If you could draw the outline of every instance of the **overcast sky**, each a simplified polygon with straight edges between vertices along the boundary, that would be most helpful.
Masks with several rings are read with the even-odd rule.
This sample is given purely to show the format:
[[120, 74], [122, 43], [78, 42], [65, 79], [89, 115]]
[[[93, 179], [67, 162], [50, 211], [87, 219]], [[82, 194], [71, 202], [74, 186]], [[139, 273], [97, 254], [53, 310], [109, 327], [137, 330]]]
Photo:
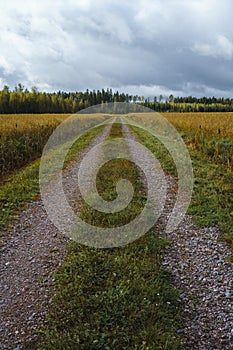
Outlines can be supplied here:
[[20, 82], [29, 89], [33, 86], [37, 86], [39, 90], [52, 91], [62, 90], [69, 91], [82, 91], [88, 89], [112, 88], [131, 93], [147, 96], [175, 94], [173, 95], [218, 96], [226, 96], [233, 97], [233, 0], [62, 0], [0, 0], [0, 88], [7, 84], [11, 89]]

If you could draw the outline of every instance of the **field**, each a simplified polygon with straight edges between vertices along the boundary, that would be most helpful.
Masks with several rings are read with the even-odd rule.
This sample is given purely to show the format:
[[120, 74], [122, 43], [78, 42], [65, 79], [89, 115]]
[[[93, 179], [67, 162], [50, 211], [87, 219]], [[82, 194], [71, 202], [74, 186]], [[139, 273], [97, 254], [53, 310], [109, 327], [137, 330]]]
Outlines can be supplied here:
[[[24, 114], [14, 115], [11, 114], [7, 115], [0, 115], [0, 180], [12, 172], [26, 165], [31, 161], [39, 157], [47, 140], [52, 133], [56, 126], [67, 118], [70, 114], [41, 114], [43, 115]], [[163, 113], [162, 115], [168, 119], [181, 133], [189, 133], [192, 138], [192, 142], [193, 146], [209, 156], [214, 160], [221, 162], [232, 168], [233, 162], [233, 113]]]
[[[195, 222], [201, 225], [208, 226], [218, 225], [222, 230], [223, 237], [227, 242], [233, 246], [233, 204], [232, 200], [233, 192], [233, 139], [232, 135], [233, 129], [233, 113], [164, 113], [163, 116], [167, 118], [177, 129], [182, 137], [187, 147], [191, 157], [194, 175], [194, 189], [191, 203], [188, 212], [192, 215]], [[170, 173], [176, 174], [174, 165], [167, 151], [149, 135], [137, 129], [137, 132], [143, 144], [154, 152], [160, 160], [166, 170]], [[135, 118], [148, 119], [148, 125], [153, 124], [153, 114], [139, 114]]]
[[182, 114], [178, 113], [169, 113], [163, 114], [181, 133], [184, 132], [189, 133], [189, 142], [194, 147], [213, 159], [213, 161], [226, 165], [228, 170], [233, 168], [233, 113], [186, 113]]
[[[206, 176], [208, 179], [211, 175], [214, 177], [211, 182], [216, 191], [214, 197], [215, 205], [208, 212], [217, 212], [216, 208], [222, 207], [226, 198], [225, 205], [230, 214], [232, 210], [230, 198], [233, 167], [233, 113], [219, 113], [163, 113], [163, 116], [175, 126], [180, 133], [187, 145], [195, 166], [195, 160], [201, 162], [202, 166], [196, 167], [196, 182], [200, 181], [200, 171], [206, 170]], [[50, 114], [34, 115], [0, 115], [0, 181], [6, 181], [10, 184], [9, 176], [39, 158], [46, 142], [49, 137], [58, 124], [65, 120], [70, 115], [66, 114]], [[196, 208], [202, 203], [200, 194], [199, 199], [192, 198]], [[151, 117], [153, 121], [153, 113], [149, 114], [140, 114], [140, 118], [145, 119]], [[7, 213], [13, 203], [7, 203], [7, 199], [3, 199], [7, 208]], [[91, 120], [92, 116], [84, 115], [84, 118]], [[213, 220], [215, 225], [222, 218]], [[199, 213], [196, 217], [203, 217]], [[208, 163], [211, 168], [207, 170]], [[1, 209], [3, 205], [1, 199]], [[224, 233], [228, 235], [229, 231]]]
[[[170, 277], [161, 267], [161, 258], [169, 241], [159, 238], [159, 227], [155, 226], [148, 234], [124, 248], [102, 249], [89, 248], [73, 243], [69, 246], [66, 260], [55, 276], [54, 299], [50, 311], [48, 327], [41, 330], [46, 340], [46, 344], [41, 344], [40, 349], [70, 349], [75, 343], [81, 349], [110, 349], [113, 343], [115, 349], [133, 348], [138, 349], [183, 349], [183, 340], [177, 334], [177, 330], [181, 327], [179, 293], [172, 285]], [[199, 226], [220, 226], [223, 239], [233, 247], [233, 206], [232, 202], [233, 188], [233, 113], [164, 113], [163, 115], [178, 129], [190, 153], [194, 174], [194, 190], [189, 212]], [[11, 219], [24, 208], [27, 203], [34, 200], [39, 194], [38, 176], [39, 168], [39, 157], [48, 138], [58, 124], [66, 119], [68, 115], [2, 115], [0, 127], [1, 140], [0, 145], [1, 173], [2, 185], [0, 189], [0, 226], [4, 229], [12, 225]], [[97, 179], [98, 190], [107, 201], [116, 197], [115, 184], [118, 179], [125, 176], [134, 184], [136, 194], [130, 208], [132, 213], [126, 211], [122, 214], [106, 218], [89, 207], [86, 203], [82, 203], [81, 216], [88, 222], [104, 228], [109, 224], [113, 226], [127, 222], [136, 216], [144, 204], [146, 192], [140, 179], [138, 169], [128, 161], [118, 160], [109, 162]], [[171, 157], [163, 145], [145, 130], [132, 126], [133, 131], [144, 145], [159, 159], [165, 172], [176, 176], [176, 170]], [[77, 152], [84, 150], [102, 129], [102, 125], [84, 134], [67, 159], [67, 165]], [[122, 137], [122, 132], [120, 124], [113, 124], [109, 138]], [[153, 114], [142, 114], [135, 116], [143, 120], [148, 119], [148, 126], [153, 120]], [[84, 116], [91, 126], [93, 116]]]
[[21, 114], [19, 115], [0, 115], [0, 179], [1, 179], [13, 171], [17, 170], [40, 156], [46, 142], [52, 132], [58, 124], [68, 117], [68, 115], [25, 115]]
[[198, 133], [202, 131], [209, 136], [221, 138], [233, 138], [233, 113], [229, 112], [230, 113], [223, 113], [219, 112], [217, 113], [161, 113], [164, 117], [168, 119], [173, 125], [179, 129], [187, 131], [194, 132]]
[[[196, 170], [196, 182], [200, 181], [200, 171], [206, 170], [208, 179], [211, 175], [214, 177], [211, 182], [216, 191], [214, 196], [215, 206], [209, 212], [216, 212], [216, 207], [219, 208], [223, 206], [222, 202], [226, 200], [225, 205], [230, 214], [233, 211], [231, 205], [231, 186], [233, 167], [233, 113], [164, 113], [163, 116], [169, 120], [179, 131], [187, 145], [195, 166], [195, 160], [201, 162]], [[40, 115], [0, 115], [0, 181], [5, 180], [11, 187], [9, 176], [29, 164], [38, 159], [48, 138], [58, 124], [65, 120], [70, 115], [66, 114], [46, 114]], [[4, 196], [1, 200], [1, 208], [3, 208], [3, 201], [7, 207], [6, 211], [12, 211], [8, 208], [12, 206]], [[203, 196], [200, 195], [198, 200], [193, 199], [196, 209]], [[139, 114], [142, 119], [148, 118], [148, 115]], [[84, 118], [90, 118], [94, 117], [85, 115]], [[215, 225], [218, 219], [213, 219]], [[201, 218], [202, 214], [195, 215]], [[207, 169], [208, 163], [211, 168]], [[153, 113], [150, 114], [153, 120]], [[229, 231], [224, 233], [228, 235]], [[20, 203], [23, 201], [19, 198]]]
[[[13, 114], [6, 115], [2, 114], [0, 117], [0, 181], [6, 177], [6, 176], [28, 164], [39, 157], [49, 137], [57, 126], [66, 119], [72, 115], [68, 114], [19, 114], [11, 115]], [[85, 115], [86, 124], [88, 125], [88, 120], [92, 120], [93, 116]]]

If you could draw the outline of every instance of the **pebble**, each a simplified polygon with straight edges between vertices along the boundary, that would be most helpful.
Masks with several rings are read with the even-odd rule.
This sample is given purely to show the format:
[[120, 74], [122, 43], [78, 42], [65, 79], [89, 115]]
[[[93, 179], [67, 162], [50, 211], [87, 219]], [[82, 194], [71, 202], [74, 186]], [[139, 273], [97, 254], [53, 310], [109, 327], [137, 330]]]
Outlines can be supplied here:
[[[178, 228], [168, 235], [162, 229], [161, 236], [170, 240], [170, 244], [166, 250], [162, 264], [163, 268], [169, 272], [172, 276], [174, 286], [181, 291], [180, 298], [180, 302], [183, 309], [183, 313], [182, 318], [184, 327], [178, 330], [178, 334], [182, 335], [185, 339], [185, 343], [188, 349], [195, 350], [233, 350], [233, 264], [226, 261], [228, 257], [232, 256], [232, 250], [220, 240], [221, 234], [217, 226], [201, 228], [196, 227], [190, 216], [186, 215], [184, 219], [180, 224]], [[167, 176], [168, 192], [167, 205], [159, 222], [161, 227], [165, 227], [176, 199], [174, 195], [177, 180], [170, 176]], [[137, 136], [130, 134], [129, 129], [125, 136], [137, 140]]]
[[[53, 274], [61, 264], [66, 253], [66, 246], [71, 240], [58, 231], [48, 218], [43, 206], [43, 202], [39, 201], [29, 204], [27, 209], [17, 216], [16, 220], [13, 225], [6, 230], [1, 237], [4, 247], [0, 252], [1, 256], [0, 263], [0, 288], [1, 320], [0, 335], [0, 350], [12, 350], [35, 349], [35, 342], [41, 341], [42, 335], [38, 332], [47, 322], [46, 316], [49, 306], [52, 302], [52, 288], [54, 281]], [[64, 174], [64, 186], [67, 195], [71, 200], [75, 193], [71, 175], [72, 171], [72, 165]], [[108, 135], [111, 125], [108, 125], [102, 133], [100, 133], [78, 158], [76, 163], [80, 161], [90, 148], [104, 140]]]
[[[186, 339], [187, 348], [197, 350], [232, 350], [233, 332], [233, 274], [232, 263], [227, 262], [227, 257], [232, 255], [230, 248], [220, 241], [220, 233], [217, 226], [198, 229], [187, 214], [179, 227], [173, 232], [167, 235], [162, 231], [160, 236], [168, 238], [171, 242], [167, 249], [162, 264], [164, 269], [171, 273], [174, 286], [181, 291], [180, 300], [183, 311], [183, 327], [176, 332]], [[18, 215], [17, 219], [13, 226], [6, 231], [1, 238], [4, 245], [1, 251], [0, 269], [1, 279], [1, 313], [2, 321], [0, 331], [0, 348], [10, 350], [31, 349], [30, 344], [40, 340], [39, 330], [46, 322], [46, 314], [52, 299], [51, 288], [54, 282], [52, 275], [62, 263], [69, 239], [60, 233], [52, 224], [45, 213], [42, 202], [38, 201], [29, 205], [28, 209]], [[167, 176], [167, 182], [169, 186], [167, 197], [167, 205], [158, 225], [165, 225], [175, 201], [174, 195], [176, 184], [174, 178]], [[65, 175], [65, 187], [71, 202], [74, 193], [70, 193], [69, 170]], [[109, 130], [105, 130], [104, 134], [98, 135], [90, 147], [102, 141], [107, 135]], [[127, 131], [127, 137], [136, 138]], [[59, 248], [54, 253], [50, 251], [55, 247]]]

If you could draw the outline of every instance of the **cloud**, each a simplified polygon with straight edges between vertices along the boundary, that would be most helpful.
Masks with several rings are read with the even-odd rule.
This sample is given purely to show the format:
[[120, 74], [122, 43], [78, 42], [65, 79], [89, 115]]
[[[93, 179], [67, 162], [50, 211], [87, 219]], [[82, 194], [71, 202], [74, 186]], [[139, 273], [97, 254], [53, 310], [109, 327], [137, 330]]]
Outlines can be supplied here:
[[226, 60], [231, 60], [233, 57], [233, 42], [229, 40], [229, 39], [222, 35], [219, 35], [214, 43], [210, 44], [204, 43], [196, 43], [193, 48], [194, 52], [196, 52], [201, 55], [206, 56], [211, 56], [215, 58], [222, 58]]
[[211, 91], [227, 94], [231, 94], [233, 69], [231, 63], [233, 55], [233, 45], [232, 41], [233, 25], [231, 17], [233, 6], [231, 0], [224, 0], [220, 3], [214, 0], [137, 0], [133, 2], [129, 0], [57, 0], [56, 4], [51, 0], [15, 0], [7, 1], [0, 0], [1, 9], [0, 18], [0, 79], [13, 88], [19, 81], [28, 87], [35, 85], [39, 88], [51, 91], [56, 90], [74, 90], [99, 89], [109, 87], [135, 91], [138, 89], [142, 95], [163, 93], [163, 95], [172, 93], [181, 95], [196, 94]]

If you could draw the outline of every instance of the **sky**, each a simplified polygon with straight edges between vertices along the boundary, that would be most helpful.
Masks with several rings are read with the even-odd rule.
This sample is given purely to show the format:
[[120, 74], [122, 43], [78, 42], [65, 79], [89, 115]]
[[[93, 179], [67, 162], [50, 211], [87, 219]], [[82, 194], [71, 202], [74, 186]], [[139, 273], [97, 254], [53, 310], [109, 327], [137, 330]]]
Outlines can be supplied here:
[[7, 84], [12, 90], [19, 82], [29, 89], [34, 86], [43, 91], [81, 91], [106, 88], [146, 96], [172, 95], [177, 96], [208, 96], [233, 97], [233, 0], [79, 0], [0, 0], [0, 88]]

